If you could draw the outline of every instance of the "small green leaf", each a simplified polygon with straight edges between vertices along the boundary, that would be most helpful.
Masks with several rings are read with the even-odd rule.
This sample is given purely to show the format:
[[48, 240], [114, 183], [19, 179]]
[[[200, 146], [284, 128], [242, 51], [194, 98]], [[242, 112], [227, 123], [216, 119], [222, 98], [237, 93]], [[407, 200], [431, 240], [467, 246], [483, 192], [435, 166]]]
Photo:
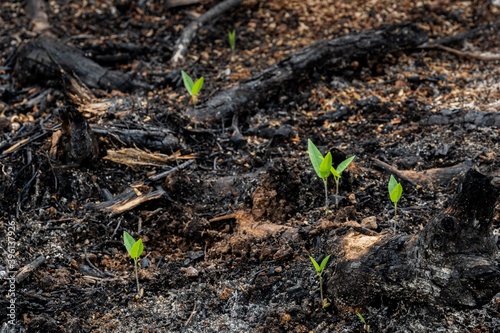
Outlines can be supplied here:
[[397, 203], [400, 199], [401, 198], [403, 189], [401, 184], [399, 183], [397, 183], [397, 184], [393, 190], [390, 194], [390, 198], [393, 203]]
[[142, 253], [144, 248], [143, 244], [142, 239], [138, 239], [133, 245], [130, 251], [130, 254], [131, 258], [135, 260], [135, 259], [139, 258]]
[[193, 95], [192, 91], [194, 84], [193, 80], [192, 79], [186, 72], [182, 70], [181, 73], [184, 85], [186, 89], [191, 96]]
[[323, 159], [323, 160], [320, 165], [320, 171], [319, 169], [320, 178], [325, 179], [330, 175], [330, 170], [332, 166], [332, 157], [330, 152], [328, 152], [326, 156]]
[[320, 267], [320, 271], [323, 272], [329, 260], [331, 255], [327, 255], [322, 261]]
[[351, 156], [339, 164], [336, 170], [339, 173], [337, 174], [342, 174], [342, 173], [350, 164], [353, 160], [354, 160], [355, 156]]
[[127, 251], [130, 255], [132, 247], [134, 245], [135, 241], [133, 237], [126, 231], [124, 231], [123, 234], [123, 241]]
[[312, 256], [309, 256], [310, 259], [317, 273], [319, 274], [321, 271], [320, 267], [316, 261]]
[[341, 177], [341, 176], [333, 166], [332, 165], [330, 172], [331, 170], [331, 172], [336, 179], [340, 179]]
[[361, 322], [366, 325], [366, 322], [363, 316], [358, 312], [356, 312], [357, 315]]
[[321, 176], [320, 170], [320, 166], [324, 159], [321, 153], [318, 149], [310, 139], [308, 139], [308, 151], [311, 162], [315, 171], [319, 178], [323, 178]]
[[198, 95], [198, 94], [201, 90], [203, 86], [204, 82], [204, 78], [202, 77], [200, 77], [194, 84], [192, 87], [192, 95]]
[[391, 174], [388, 185], [388, 190], [389, 194], [391, 194], [395, 188], [398, 183], [394, 176]]

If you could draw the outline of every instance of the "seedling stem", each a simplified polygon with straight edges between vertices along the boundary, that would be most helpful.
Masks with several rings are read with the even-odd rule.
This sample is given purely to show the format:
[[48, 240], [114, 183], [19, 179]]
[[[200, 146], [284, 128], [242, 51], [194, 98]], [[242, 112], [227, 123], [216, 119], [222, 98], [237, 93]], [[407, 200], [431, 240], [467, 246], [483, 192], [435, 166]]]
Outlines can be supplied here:
[[130, 256], [134, 261], [137, 290], [138, 296], [141, 297], [142, 295], [142, 291], [139, 284], [138, 275], [138, 262], [139, 258], [142, 253], [144, 248], [143, 244], [142, 239], [135, 240], [128, 232], [124, 231], [123, 236], [123, 241], [126, 248]]
[[391, 175], [390, 178], [388, 185], [388, 189], [390, 200], [392, 201], [394, 208], [394, 218], [396, 218], [397, 214], [397, 206], [398, 202], [401, 198], [403, 190], [402, 185], [398, 182], [397, 181], [393, 175]]
[[309, 138], [308, 141], [308, 151], [311, 163], [318, 177], [322, 179], [324, 184], [325, 192], [325, 213], [328, 213], [328, 208], [329, 204], [328, 195], [327, 179], [330, 174], [332, 166], [332, 157], [329, 151], [324, 158], [319, 150]]
[[363, 325], [364, 330], [369, 333], [370, 331], [370, 325], [367, 324], [365, 319], [364, 318], [361, 314], [360, 312], [356, 312], [356, 314], [362, 323]]
[[322, 260], [321, 264], [318, 264], [316, 260], [311, 256], [309, 256], [310, 259], [314, 267], [318, 277], [320, 286], [320, 294], [322, 305], [323, 308], [327, 308], [330, 304], [327, 299], [323, 297], [323, 282], [322, 275], [330, 257], [330, 255], [328, 255]]
[[327, 178], [326, 178], [324, 179], [323, 180], [324, 184], [325, 200], [325, 208], [327, 212], [328, 210], [329, 204], [328, 191], [327, 182]]
[[236, 30], [233, 30], [229, 32], [228, 35], [229, 42], [232, 53], [234, 54], [235, 50], [236, 40]]

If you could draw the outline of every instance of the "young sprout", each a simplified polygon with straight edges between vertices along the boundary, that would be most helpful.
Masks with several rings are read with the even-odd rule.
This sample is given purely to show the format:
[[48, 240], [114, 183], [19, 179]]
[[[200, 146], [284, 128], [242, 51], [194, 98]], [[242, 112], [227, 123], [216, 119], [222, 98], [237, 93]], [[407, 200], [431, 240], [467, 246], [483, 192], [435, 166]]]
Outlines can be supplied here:
[[332, 157], [330, 152], [324, 157], [318, 149], [310, 139], [308, 139], [308, 151], [311, 162], [316, 173], [318, 177], [322, 179], [324, 183], [325, 197], [325, 209], [328, 213], [328, 205], [329, 207], [328, 196], [327, 179], [329, 176], [331, 171], [332, 165]]
[[336, 169], [332, 166], [331, 169], [331, 173], [333, 174], [335, 183], [336, 183], [336, 207], [338, 207], [338, 203], [339, 183], [342, 173], [350, 164], [350, 163], [354, 160], [355, 156], [351, 156], [339, 164]]
[[123, 241], [126, 248], [130, 256], [134, 261], [137, 290], [139, 297], [142, 296], [143, 291], [140, 287], [138, 277], [138, 260], [144, 249], [142, 239], [138, 239], [136, 242], [134, 239], [128, 232], [124, 231], [123, 236]]
[[330, 304], [327, 298], [323, 298], [323, 291], [322, 287], [323, 283], [322, 279], [322, 275], [331, 255], [327, 255], [322, 261], [319, 265], [316, 260], [311, 256], [309, 256], [310, 259], [313, 265], [318, 276], [320, 287], [320, 294], [322, 305], [323, 308], [327, 308]]
[[203, 86], [204, 82], [204, 78], [203, 76], [198, 79], [197, 79], [195, 83], [192, 78], [184, 71], [182, 69], [181, 73], [184, 85], [186, 89], [191, 97], [191, 98], [193, 105], [196, 105], [198, 101], [198, 96]]
[[401, 184], [397, 182], [397, 181], [393, 175], [391, 175], [390, 178], [388, 185], [388, 190], [390, 198], [394, 206], [394, 216], [396, 219], [397, 211], [397, 204], [400, 199], [402, 195], [403, 189]]
[[369, 333], [370, 331], [370, 327], [366, 322], [363, 316], [358, 312], [356, 312], [356, 314], [360, 320], [363, 324], [364, 325], [363, 327], [365, 331]]
[[231, 30], [233, 31], [228, 32], [228, 38], [230, 47], [233, 53], [235, 52], [236, 38], [236, 30]]

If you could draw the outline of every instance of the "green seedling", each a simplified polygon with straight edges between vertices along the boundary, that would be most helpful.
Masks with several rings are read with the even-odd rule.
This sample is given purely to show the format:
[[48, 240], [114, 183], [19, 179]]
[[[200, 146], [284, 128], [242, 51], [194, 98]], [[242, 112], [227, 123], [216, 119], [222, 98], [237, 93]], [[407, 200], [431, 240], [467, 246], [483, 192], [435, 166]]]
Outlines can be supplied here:
[[191, 98], [193, 105], [196, 105], [198, 101], [198, 97], [204, 83], [204, 77], [201, 77], [194, 82], [192, 78], [184, 71], [181, 71], [181, 73], [184, 85], [186, 89], [191, 97]]
[[328, 213], [329, 200], [328, 202], [328, 192], [327, 179], [331, 173], [332, 165], [332, 157], [330, 152], [324, 157], [318, 149], [310, 139], [308, 139], [308, 151], [311, 162], [315, 171], [319, 178], [323, 180], [324, 184], [325, 196], [325, 209]]
[[235, 50], [236, 42], [236, 30], [231, 30], [233, 31], [228, 32], [228, 37], [229, 43], [231, 50], [234, 54]]
[[388, 185], [388, 190], [390, 198], [394, 206], [394, 216], [396, 219], [397, 211], [397, 205], [402, 195], [403, 190], [402, 185], [398, 182], [397, 181], [393, 175], [391, 175], [390, 178]]
[[369, 333], [370, 331], [370, 327], [366, 322], [363, 316], [358, 312], [356, 312], [356, 314], [360, 320], [363, 324], [364, 325], [363, 327], [365, 331]]
[[351, 156], [339, 164], [336, 169], [332, 166], [331, 169], [331, 173], [333, 174], [335, 183], [336, 185], [336, 207], [338, 207], [339, 188], [339, 184], [342, 174], [342, 173], [350, 164], [353, 160], [354, 160], [355, 156]]
[[144, 248], [143, 243], [141, 238], [136, 241], [134, 239], [128, 232], [124, 231], [123, 236], [123, 241], [126, 248], [130, 256], [134, 261], [137, 290], [139, 297], [142, 296], [143, 290], [140, 288], [138, 276], [138, 262], [139, 258], [142, 253]]
[[318, 277], [320, 286], [320, 295], [323, 309], [324, 308], [330, 307], [330, 303], [328, 301], [328, 299], [323, 297], [323, 282], [322, 275], [327, 264], [330, 258], [330, 255], [328, 255], [322, 260], [321, 264], [318, 264], [316, 260], [311, 256], [309, 256], [310, 259], [314, 267]]

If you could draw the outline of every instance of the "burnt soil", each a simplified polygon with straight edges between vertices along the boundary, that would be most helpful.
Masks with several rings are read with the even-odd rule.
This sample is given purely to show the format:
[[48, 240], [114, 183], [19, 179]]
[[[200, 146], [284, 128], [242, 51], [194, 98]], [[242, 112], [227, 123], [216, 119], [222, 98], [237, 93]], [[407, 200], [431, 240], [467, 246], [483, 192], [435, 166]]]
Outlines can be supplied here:
[[[447, 167], [470, 160], [481, 173], [496, 174], [500, 171], [500, 128], [493, 126], [479, 126], [463, 117], [472, 111], [498, 112], [500, 96], [500, 61], [481, 61], [440, 51], [416, 49], [349, 64], [331, 71], [314, 72], [279, 90], [275, 97], [245, 113], [237, 120], [242, 140], [228, 124], [193, 124], [184, 111], [193, 108], [180, 79], [179, 69], [206, 80], [199, 103], [276, 63], [315, 40], [334, 38], [395, 23], [412, 22], [427, 32], [431, 39], [453, 35], [499, 19], [500, 8], [491, 1], [247, 1], [209, 26], [202, 27], [193, 41], [184, 62], [174, 68], [169, 61], [175, 41], [193, 16], [212, 8], [217, 2], [203, 0], [198, 5], [167, 9], [162, 1], [49, 1], [49, 20], [57, 37], [77, 47], [102, 66], [137, 75], [136, 79], [150, 85], [127, 93], [95, 91], [98, 100], [134, 100], [133, 106], [94, 112], [82, 112], [92, 126], [134, 128], [150, 125], [168, 129], [179, 139], [178, 147], [155, 151], [128, 145], [115, 137], [97, 134], [101, 153], [99, 160], [85, 166], [66, 165], [50, 158], [52, 129], [61, 122], [57, 110], [69, 102], [62, 86], [48, 82], [20, 83], [7, 63], [19, 45], [37, 36], [30, 32], [22, 1], [3, 1], [0, 5], [0, 115], [2, 136], [0, 143], [0, 245], [7, 256], [7, 225], [15, 224], [15, 271], [43, 255], [46, 261], [16, 286], [16, 324], [7, 324], [8, 282], [2, 280], [1, 332], [364, 332], [355, 312], [360, 310], [373, 332], [500, 332], [500, 295], [476, 310], [397, 303], [356, 309], [342, 308], [335, 305], [321, 309], [317, 277], [308, 256], [320, 259], [327, 254], [333, 255], [325, 273], [325, 283], [334, 283], [335, 261], [339, 254], [329, 252], [328, 242], [361, 223], [377, 233], [415, 233], [443, 208], [454, 193], [460, 175], [450, 183], [416, 187], [406, 182], [395, 227], [391, 220], [394, 213], [387, 192], [388, 173], [373, 164], [376, 158], [405, 171]], [[307, 139], [311, 139], [323, 152], [332, 151], [335, 165], [349, 155], [357, 158], [341, 179], [338, 208], [335, 204], [335, 191], [330, 180], [330, 214], [324, 214], [323, 184], [312, 169], [307, 152]], [[139, 194], [163, 188], [165, 195], [116, 214], [95, 205], [132, 188]], [[137, 148], [149, 155], [161, 153], [171, 157], [155, 164], [137, 165], [118, 163], [105, 155], [121, 148]], [[122, 243], [123, 230], [143, 239], [144, 253], [140, 260], [139, 279], [145, 295], [137, 299], [133, 265]], [[500, 53], [499, 34], [491, 31], [453, 46], [463, 51]], [[148, 178], [192, 160], [191, 164], [153, 182]], [[433, 125], [426, 120], [432, 115], [447, 115], [452, 121]], [[228, 47], [227, 32], [236, 29], [237, 39], [235, 53]], [[494, 228], [500, 228], [498, 204], [494, 216]], [[6, 263], [0, 262], [1, 275], [6, 276]]]

